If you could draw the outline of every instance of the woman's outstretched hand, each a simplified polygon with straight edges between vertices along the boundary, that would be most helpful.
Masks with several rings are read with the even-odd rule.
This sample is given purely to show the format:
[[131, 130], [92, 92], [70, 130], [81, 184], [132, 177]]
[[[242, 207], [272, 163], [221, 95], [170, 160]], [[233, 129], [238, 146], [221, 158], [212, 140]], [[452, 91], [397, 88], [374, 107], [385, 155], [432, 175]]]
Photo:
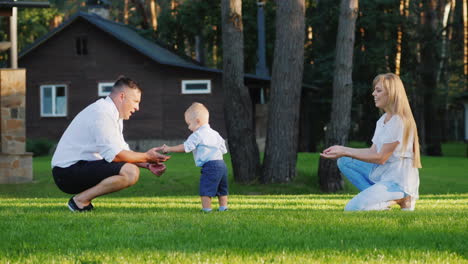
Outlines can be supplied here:
[[325, 149], [320, 155], [321, 157], [329, 159], [337, 159], [346, 155], [345, 147], [337, 145]]

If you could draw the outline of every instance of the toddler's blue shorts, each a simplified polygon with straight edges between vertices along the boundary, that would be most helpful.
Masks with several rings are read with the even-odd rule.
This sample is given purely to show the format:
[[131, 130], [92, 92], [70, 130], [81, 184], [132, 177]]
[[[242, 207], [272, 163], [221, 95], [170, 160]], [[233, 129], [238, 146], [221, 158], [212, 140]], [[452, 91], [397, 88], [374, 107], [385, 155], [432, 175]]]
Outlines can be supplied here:
[[227, 168], [223, 160], [212, 160], [207, 162], [202, 166], [201, 173], [199, 190], [200, 196], [207, 196], [211, 197], [220, 196], [228, 196], [228, 191]]

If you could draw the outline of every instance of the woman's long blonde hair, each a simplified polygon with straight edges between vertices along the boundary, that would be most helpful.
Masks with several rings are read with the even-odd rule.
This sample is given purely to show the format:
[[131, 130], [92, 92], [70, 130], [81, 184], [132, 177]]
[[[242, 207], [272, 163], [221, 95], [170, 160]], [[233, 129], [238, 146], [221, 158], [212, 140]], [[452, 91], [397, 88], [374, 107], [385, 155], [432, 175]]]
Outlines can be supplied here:
[[373, 88], [380, 82], [382, 82], [382, 86], [388, 94], [388, 99], [387, 104], [391, 106], [388, 109], [392, 115], [397, 114], [403, 121], [404, 125], [404, 129], [402, 146], [402, 150], [405, 150], [411, 134], [414, 134], [413, 153], [414, 151], [413, 167], [422, 168], [420, 157], [420, 150], [418, 133], [416, 123], [413, 116], [408, 99], [404, 86], [400, 78], [396, 74], [390, 73], [383, 74], [379, 74], [373, 81]]

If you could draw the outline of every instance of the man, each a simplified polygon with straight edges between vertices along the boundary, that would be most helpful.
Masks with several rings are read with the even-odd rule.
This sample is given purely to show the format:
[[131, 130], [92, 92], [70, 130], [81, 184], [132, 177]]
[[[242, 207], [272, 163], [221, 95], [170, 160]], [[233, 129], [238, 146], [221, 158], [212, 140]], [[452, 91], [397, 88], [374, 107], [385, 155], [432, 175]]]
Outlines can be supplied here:
[[123, 136], [123, 120], [128, 120], [133, 113], [139, 110], [139, 105], [141, 98], [141, 89], [136, 82], [122, 75], [115, 83], [109, 96], [90, 105], [80, 112], [73, 120], [64, 133], [59, 142], [52, 159], [53, 175], [56, 184], [64, 193], [77, 194], [69, 199], [68, 206], [71, 211], [89, 211], [94, 208], [91, 202], [96, 197], [124, 189], [136, 183], [139, 178], [139, 167], [144, 167], [150, 169], [156, 174], [164, 173], [165, 167], [163, 163], [170, 157], [158, 153], [159, 148], [153, 148], [144, 153], [131, 151]]

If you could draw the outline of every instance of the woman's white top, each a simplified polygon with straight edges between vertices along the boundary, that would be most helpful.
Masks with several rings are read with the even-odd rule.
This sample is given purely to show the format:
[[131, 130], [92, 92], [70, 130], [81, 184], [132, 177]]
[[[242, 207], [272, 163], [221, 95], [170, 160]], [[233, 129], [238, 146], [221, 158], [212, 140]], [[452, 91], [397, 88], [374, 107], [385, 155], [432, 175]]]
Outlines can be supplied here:
[[410, 135], [405, 149], [402, 149], [402, 145], [404, 132], [404, 124], [402, 119], [398, 115], [394, 115], [385, 123], [386, 113], [377, 121], [376, 129], [372, 141], [377, 148], [377, 152], [380, 152], [384, 144], [397, 142], [401, 143], [396, 148], [389, 159], [385, 163], [374, 168], [369, 177], [374, 182], [392, 182], [398, 184], [404, 192], [410, 195], [414, 198], [418, 198], [419, 180], [419, 173], [418, 168], [413, 167], [413, 149], [414, 135]]

